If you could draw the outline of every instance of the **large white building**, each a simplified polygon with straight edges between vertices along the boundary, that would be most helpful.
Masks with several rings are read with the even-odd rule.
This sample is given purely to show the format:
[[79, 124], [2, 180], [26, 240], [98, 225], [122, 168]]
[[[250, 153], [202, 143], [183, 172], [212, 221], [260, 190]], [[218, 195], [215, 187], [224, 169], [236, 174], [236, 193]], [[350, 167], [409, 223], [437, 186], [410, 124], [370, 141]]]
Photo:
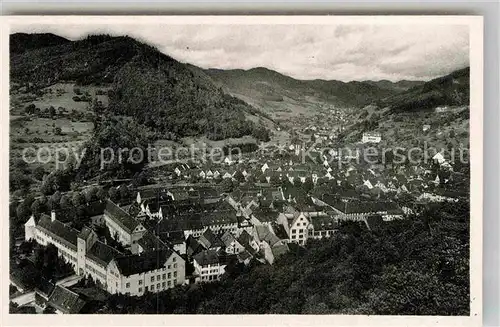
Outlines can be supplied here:
[[25, 237], [26, 241], [34, 239], [38, 243], [45, 246], [52, 244], [57, 248], [60, 256], [67, 262], [71, 264], [78, 275], [89, 276], [103, 285], [106, 285], [106, 270], [109, 263], [114, 257], [123, 255], [119, 251], [97, 240], [97, 234], [88, 228], [84, 227], [81, 232], [66, 225], [56, 219], [54, 211], [50, 216], [42, 214], [40, 219], [36, 222], [35, 218], [31, 217], [25, 225]]
[[183, 283], [185, 279], [185, 260], [176, 252], [143, 227], [140, 223], [133, 222], [133, 218], [109, 200], [106, 209], [106, 225], [113, 231], [118, 240], [136, 251], [133, 255], [126, 255], [98, 240], [98, 235], [91, 229], [85, 226], [80, 232], [57, 220], [54, 211], [50, 216], [42, 214], [38, 221], [32, 216], [25, 224], [25, 241], [34, 240], [38, 243], [45, 246], [52, 244], [57, 248], [60, 256], [67, 262], [71, 264], [77, 275], [91, 277], [110, 293], [119, 293], [131, 295], [141, 295], [148, 291], [155, 292], [167, 289]]
[[109, 293], [118, 293], [136, 296], [140, 296], [147, 292], [159, 292], [173, 287], [185, 282], [185, 262], [182, 257], [172, 250], [167, 250], [154, 251], [145, 253], [114, 258], [107, 267], [107, 288]]
[[320, 239], [324, 237], [329, 237], [334, 234], [338, 227], [334, 217], [318, 209], [316, 209], [305, 211], [301, 211], [293, 209], [289, 212], [280, 213], [278, 217], [277, 222], [282, 225], [290, 241], [304, 246], [308, 239]]
[[104, 213], [104, 217], [105, 223], [109, 230], [112, 236], [126, 247], [130, 247], [132, 252], [137, 253], [137, 243], [143, 236], [146, 231], [145, 227], [137, 220], [131, 217], [125, 210], [109, 200], [107, 201]]
[[205, 250], [197, 254], [193, 258], [193, 263], [197, 277], [197, 281], [204, 282], [209, 282], [219, 280], [220, 276], [221, 276], [225, 273], [225, 269], [227, 265], [216, 250], [211, 249], [209, 250]]

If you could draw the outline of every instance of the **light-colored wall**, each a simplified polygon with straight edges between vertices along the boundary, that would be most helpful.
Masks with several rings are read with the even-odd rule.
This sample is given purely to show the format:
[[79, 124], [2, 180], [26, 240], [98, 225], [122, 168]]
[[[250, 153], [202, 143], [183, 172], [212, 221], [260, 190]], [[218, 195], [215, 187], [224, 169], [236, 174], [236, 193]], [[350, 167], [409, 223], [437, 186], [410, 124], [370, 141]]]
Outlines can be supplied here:
[[144, 294], [147, 286], [148, 292], [157, 292], [165, 290], [184, 283], [185, 279], [185, 262], [178, 254], [174, 253], [165, 261], [164, 266], [158, 269], [139, 274], [135, 274], [130, 276], [123, 276], [119, 271], [114, 261], [111, 262], [107, 269], [108, 275], [108, 292], [113, 293], [130, 294], [128, 295], [140, 296]]
[[118, 236], [118, 241], [124, 245], [130, 245], [132, 240], [131, 239], [131, 235], [130, 233], [126, 231], [107, 215], [104, 215], [106, 225], [110, 231], [111, 236], [114, 238], [116, 233]]

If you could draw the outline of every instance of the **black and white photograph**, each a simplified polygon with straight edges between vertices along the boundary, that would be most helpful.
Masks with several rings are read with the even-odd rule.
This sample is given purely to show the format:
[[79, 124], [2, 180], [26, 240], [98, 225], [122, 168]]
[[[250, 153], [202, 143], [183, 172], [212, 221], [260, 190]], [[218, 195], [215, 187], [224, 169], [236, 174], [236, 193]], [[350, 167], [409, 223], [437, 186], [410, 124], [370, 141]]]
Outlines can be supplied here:
[[44, 16], [12, 20], [4, 46], [9, 59], [4, 62], [9, 119], [2, 127], [8, 131], [8, 216], [2, 225], [9, 231], [3, 250], [8, 259], [8, 311], [11, 317], [29, 316], [34, 321], [46, 315], [147, 315], [253, 315], [348, 316], [447, 316], [476, 317], [481, 311], [482, 103], [482, 22], [480, 17], [381, 16], [285, 18], [255, 17], [124, 17]]

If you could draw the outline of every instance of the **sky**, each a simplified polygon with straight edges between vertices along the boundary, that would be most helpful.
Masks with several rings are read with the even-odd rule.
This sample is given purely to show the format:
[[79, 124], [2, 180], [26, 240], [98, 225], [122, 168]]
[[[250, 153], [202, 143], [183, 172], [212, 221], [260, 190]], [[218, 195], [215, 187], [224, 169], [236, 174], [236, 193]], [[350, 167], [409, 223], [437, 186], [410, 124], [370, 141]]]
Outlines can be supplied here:
[[258, 67], [265, 67], [298, 79], [317, 79], [351, 81], [356, 80], [429, 80], [469, 66], [469, 27], [464, 25], [329, 25], [115, 25], [60, 25], [12, 26], [12, 32], [41, 33], [53, 33], [75, 41], [89, 34], [104, 33], [115, 35], [128, 35], [155, 46], [164, 53], [180, 61], [206, 68], [235, 69], [248, 69]]

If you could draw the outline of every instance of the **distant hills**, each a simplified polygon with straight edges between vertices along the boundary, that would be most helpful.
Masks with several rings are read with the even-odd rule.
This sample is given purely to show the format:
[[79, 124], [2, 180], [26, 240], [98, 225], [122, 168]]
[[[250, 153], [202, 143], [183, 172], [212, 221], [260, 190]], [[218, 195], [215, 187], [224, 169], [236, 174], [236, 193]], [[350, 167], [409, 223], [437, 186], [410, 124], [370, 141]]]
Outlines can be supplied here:
[[297, 101], [305, 100], [310, 97], [339, 106], [365, 106], [377, 100], [405, 91], [414, 86], [423, 84], [423, 82], [402, 81], [395, 83], [388, 81], [373, 82], [375, 81], [359, 81], [345, 82], [334, 80], [298, 80], [266, 68], [259, 67], [247, 70], [236, 69], [232, 70], [209, 69], [204, 71], [212, 78], [231, 93], [238, 94], [259, 100], [270, 101], [284, 101], [285, 97]]
[[365, 83], [379, 87], [379, 88], [393, 91], [398, 92], [403, 92], [408, 90], [411, 88], [421, 85], [425, 83], [424, 81], [415, 81], [403, 80], [395, 82], [392, 82], [388, 80], [382, 80], [378, 81], [362, 81]]

